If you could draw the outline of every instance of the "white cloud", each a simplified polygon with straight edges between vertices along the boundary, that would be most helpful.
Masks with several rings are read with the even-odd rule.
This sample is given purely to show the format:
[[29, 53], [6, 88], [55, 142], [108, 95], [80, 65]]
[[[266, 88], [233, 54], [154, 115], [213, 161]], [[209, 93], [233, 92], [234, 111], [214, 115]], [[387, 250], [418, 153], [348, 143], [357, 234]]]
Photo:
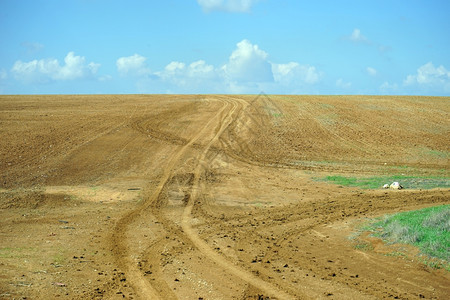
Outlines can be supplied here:
[[165, 67], [165, 73], [168, 74], [178, 74], [182, 73], [185, 68], [185, 63], [174, 61], [170, 63]]
[[441, 88], [445, 91], [450, 91], [450, 72], [443, 66], [435, 67], [432, 62], [428, 62], [427, 64], [423, 65], [417, 69], [417, 73], [414, 75], [408, 75], [404, 81], [404, 85], [408, 86], [417, 85], [422, 87]]
[[224, 73], [220, 70], [202, 60], [198, 60], [188, 64], [177, 61], [173, 61], [166, 65], [163, 70], [152, 73], [151, 75], [140, 79], [136, 84], [140, 93], [147, 93], [217, 93], [224, 92], [225, 81], [224, 78], [218, 75]]
[[214, 69], [213, 65], [208, 65], [205, 61], [201, 60], [193, 62], [187, 66], [185, 63], [175, 61], [171, 62], [165, 67], [163, 71], [157, 72], [153, 74], [164, 81], [172, 83], [179, 86], [184, 86], [189, 85], [196, 86], [201, 85], [203, 81], [206, 85], [208, 81], [218, 78], [218, 71]]
[[[162, 70], [150, 73], [146, 76], [138, 77], [136, 84], [140, 92], [150, 93], [161, 92], [185, 93], [259, 93], [260, 91], [290, 93], [294, 91], [310, 91], [312, 86], [320, 81], [322, 74], [313, 66], [300, 64], [296, 62], [291, 62], [284, 64], [279, 64], [268, 61], [269, 55], [258, 46], [245, 39], [238, 43], [223, 66], [213, 66], [203, 60], [199, 60], [189, 63], [178, 61], [173, 61], [167, 64]], [[145, 58], [136, 57], [134, 68], [140, 71], [141, 67], [147, 68], [144, 64]], [[130, 67], [131, 64], [123, 64]]]
[[232, 53], [227, 64], [222, 67], [226, 75], [231, 81], [250, 82], [268, 82], [273, 81], [272, 67], [268, 60], [267, 61], [268, 54], [262, 50], [256, 45], [251, 44], [248, 40], [245, 39], [238, 43], [237, 44], [237, 48]]
[[163, 71], [157, 72], [155, 72], [155, 75], [161, 79], [161, 80], [172, 84], [179, 85], [186, 85], [186, 64], [181, 62], [173, 61], [166, 65], [166, 66]]
[[44, 60], [35, 60], [28, 62], [16, 61], [11, 70], [15, 78], [27, 82], [46, 82], [52, 79], [52, 74], [57, 74], [58, 70], [60, 67], [58, 61], [55, 59], [46, 59]]
[[369, 46], [375, 48], [380, 54], [384, 54], [389, 51], [391, 50], [391, 46], [383, 45], [375, 41], [373, 41], [369, 39], [361, 33], [361, 29], [355, 28], [350, 35], [346, 36], [345, 36], [341, 39], [346, 40], [352, 42], [355, 44], [357, 44]]
[[198, 3], [202, 8], [205, 12], [217, 11], [234, 12], [242, 13], [243, 12], [250, 12], [252, 6], [260, 0], [197, 0]]
[[199, 61], [194, 62], [189, 65], [188, 72], [188, 76], [194, 78], [212, 78], [216, 76], [215, 71], [213, 66], [211, 65], [206, 64], [206, 62], [202, 60], [197, 60]]
[[295, 62], [291, 62], [286, 64], [272, 64], [272, 70], [275, 81], [288, 85], [309, 84], [314, 84], [319, 81], [321, 76], [314, 66], [305, 65], [301, 65]]
[[369, 44], [370, 42], [363, 34], [362, 36], [360, 29], [356, 28], [355, 28], [352, 33], [348, 38], [350, 40], [354, 42], [360, 43], [364, 43]]
[[371, 67], [367, 67], [366, 69], [367, 73], [371, 76], [376, 76], [377, 74], [377, 70]]
[[336, 85], [338, 88], [347, 89], [351, 87], [352, 85], [352, 83], [350, 82], [346, 82], [341, 78], [336, 81]]
[[407, 75], [403, 81], [403, 85], [396, 83], [384, 82], [379, 88], [382, 93], [389, 94], [420, 94], [441, 96], [450, 94], [450, 71], [443, 66], [435, 67], [431, 61], [418, 68], [416, 74], [411, 75]]
[[144, 76], [150, 74], [150, 70], [147, 66], [146, 62], [147, 58], [138, 54], [134, 54], [134, 55], [117, 59], [116, 64], [119, 73], [123, 76], [139, 76], [137, 77]]
[[69, 52], [64, 59], [64, 65], [60, 65], [57, 59], [47, 59], [35, 60], [28, 62], [16, 61], [11, 70], [11, 71], [16, 79], [32, 83], [40, 83], [47, 82], [51, 80], [71, 80], [87, 78], [94, 76], [101, 64], [93, 63], [85, 64], [85, 58], [81, 56], [75, 56], [73, 52]]
[[96, 74], [100, 65], [92, 62], [86, 65], [85, 64], [85, 58], [80, 56], [75, 56], [73, 52], [69, 52], [67, 56], [66, 56], [64, 60], [65, 64], [57, 70], [59, 71], [54, 74], [54, 79], [59, 80], [71, 80], [88, 76], [92, 74]]

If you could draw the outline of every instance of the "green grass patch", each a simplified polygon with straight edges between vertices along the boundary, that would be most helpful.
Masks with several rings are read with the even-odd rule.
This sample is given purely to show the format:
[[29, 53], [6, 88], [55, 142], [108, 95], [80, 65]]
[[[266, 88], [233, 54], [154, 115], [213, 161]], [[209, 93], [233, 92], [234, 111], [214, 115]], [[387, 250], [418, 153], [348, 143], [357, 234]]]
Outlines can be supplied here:
[[[373, 232], [373, 236], [379, 237], [388, 243], [398, 243], [409, 244], [418, 247], [423, 255], [425, 255], [424, 262], [434, 267], [443, 266], [450, 271], [450, 205], [442, 205], [419, 210], [399, 213], [379, 218], [367, 224], [364, 229]], [[438, 264], [436, 259], [441, 260]]]
[[450, 188], [450, 179], [445, 177], [439, 177], [435, 176], [431, 177], [424, 177], [410, 176], [399, 175], [395, 176], [367, 177], [356, 177], [334, 176], [327, 176], [321, 179], [323, 181], [327, 181], [335, 184], [344, 186], [357, 187], [365, 189], [376, 189], [380, 188], [385, 184], [390, 184], [395, 181], [399, 182], [404, 188], [409, 189], [421, 189], [444, 188]]

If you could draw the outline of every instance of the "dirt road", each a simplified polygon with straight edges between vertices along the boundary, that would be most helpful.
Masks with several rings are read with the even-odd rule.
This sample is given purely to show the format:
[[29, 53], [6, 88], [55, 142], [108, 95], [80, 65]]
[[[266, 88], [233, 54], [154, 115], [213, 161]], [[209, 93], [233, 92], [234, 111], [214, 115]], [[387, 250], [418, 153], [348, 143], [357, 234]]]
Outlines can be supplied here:
[[384, 190], [365, 190], [334, 185], [318, 180], [327, 175], [370, 176], [391, 174], [448, 177], [450, 146], [448, 142], [450, 103], [448, 98], [403, 97], [319, 96], [130, 95], [106, 96], [0, 96], [1, 148], [0, 185], [0, 299], [47, 299], [51, 298], [82, 299], [316, 299], [445, 298], [450, 292], [448, 271], [430, 268], [422, 263], [415, 249], [397, 248], [365, 234], [354, 234], [366, 218], [450, 202], [449, 189], [388, 191]]

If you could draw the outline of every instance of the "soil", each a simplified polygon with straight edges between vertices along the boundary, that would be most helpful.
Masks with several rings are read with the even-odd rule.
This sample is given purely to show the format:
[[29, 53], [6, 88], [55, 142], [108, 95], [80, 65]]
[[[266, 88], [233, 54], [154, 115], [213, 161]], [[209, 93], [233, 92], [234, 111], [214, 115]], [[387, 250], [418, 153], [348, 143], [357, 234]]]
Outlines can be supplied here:
[[365, 220], [387, 214], [450, 203], [450, 189], [438, 188], [426, 190], [369, 190], [335, 185], [317, 179], [330, 175], [361, 177], [398, 174], [449, 177], [450, 98], [446, 97], [338, 96], [261, 96], [191, 95], [150, 95], [0, 96], [0, 299], [375, 299], [386, 298], [409, 299], [446, 299], [450, 293], [450, 273], [444, 269], [435, 269], [424, 264], [418, 250], [404, 245], [386, 245], [358, 228]]

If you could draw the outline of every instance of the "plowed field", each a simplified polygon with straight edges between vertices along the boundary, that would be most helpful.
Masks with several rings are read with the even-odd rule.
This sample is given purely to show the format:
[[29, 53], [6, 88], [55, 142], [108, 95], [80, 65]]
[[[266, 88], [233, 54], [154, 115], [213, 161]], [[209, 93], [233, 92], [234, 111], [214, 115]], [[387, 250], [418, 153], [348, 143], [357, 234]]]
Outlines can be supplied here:
[[449, 178], [450, 128], [450, 99], [446, 97], [321, 96], [262, 96], [180, 95], [0, 96], [0, 299], [325, 299], [343, 299], [418, 298], [447, 299], [450, 294], [450, 273], [443, 269], [434, 269], [422, 263], [416, 249], [401, 245], [388, 245], [364, 233], [354, 234], [365, 219], [450, 202], [449, 188], [389, 190], [372, 190], [334, 185], [321, 179], [328, 175], [360, 177], [399, 175], [433, 178]]

